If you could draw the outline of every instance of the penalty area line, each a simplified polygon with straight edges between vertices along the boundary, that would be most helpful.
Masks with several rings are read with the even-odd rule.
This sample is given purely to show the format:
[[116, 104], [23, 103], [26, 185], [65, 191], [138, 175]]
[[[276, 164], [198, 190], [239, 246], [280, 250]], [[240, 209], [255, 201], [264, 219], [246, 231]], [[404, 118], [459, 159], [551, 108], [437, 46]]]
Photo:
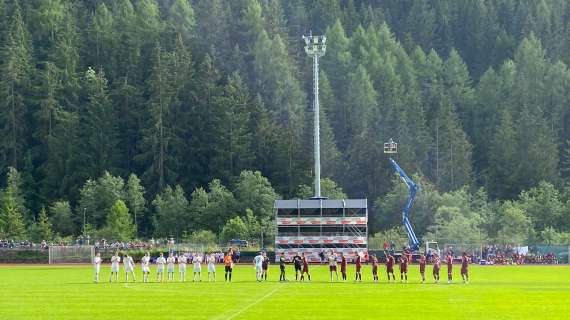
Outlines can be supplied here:
[[271, 296], [281, 288], [281, 286], [277, 286], [272, 290], [249, 304], [238, 310], [238, 311], [227, 318], [225, 319], [230, 320], [235, 318], [238, 316], [251, 308], [265, 300]]

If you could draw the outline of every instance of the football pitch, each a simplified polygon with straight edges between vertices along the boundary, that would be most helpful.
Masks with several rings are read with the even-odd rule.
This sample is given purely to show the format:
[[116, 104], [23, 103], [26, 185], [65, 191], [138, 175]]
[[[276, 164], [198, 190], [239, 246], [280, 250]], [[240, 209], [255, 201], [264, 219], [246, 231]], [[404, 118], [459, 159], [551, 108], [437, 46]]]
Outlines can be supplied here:
[[[349, 281], [345, 283], [330, 283], [327, 266], [311, 266], [312, 283], [278, 282], [279, 272], [277, 265], [270, 268], [268, 282], [256, 283], [253, 266], [239, 266], [234, 268], [233, 283], [224, 283], [222, 266], [217, 267], [217, 283], [207, 283], [207, 273], [199, 284], [191, 282], [191, 266], [187, 277], [190, 282], [156, 283], [125, 283], [121, 269], [120, 283], [108, 283], [110, 266], [102, 266], [101, 283], [94, 284], [92, 266], [42, 266], [1, 265], [0, 270], [0, 319], [137, 319], [350, 319], [508, 319], [570, 319], [570, 266], [470, 266], [471, 283], [465, 285], [461, 282], [458, 265], [454, 266], [454, 284], [448, 285], [446, 279], [446, 267], [442, 268], [441, 283], [433, 284], [431, 278], [431, 266], [427, 267], [429, 283], [420, 284], [417, 264], [410, 267], [408, 284], [386, 283], [385, 268], [380, 268], [380, 283], [371, 283], [371, 266], [363, 266], [363, 283], [354, 283], [354, 268], [349, 268]], [[287, 277], [294, 280], [293, 268], [288, 266]], [[137, 281], [142, 280], [141, 269], [137, 268]], [[154, 267], [150, 279], [155, 280]]]

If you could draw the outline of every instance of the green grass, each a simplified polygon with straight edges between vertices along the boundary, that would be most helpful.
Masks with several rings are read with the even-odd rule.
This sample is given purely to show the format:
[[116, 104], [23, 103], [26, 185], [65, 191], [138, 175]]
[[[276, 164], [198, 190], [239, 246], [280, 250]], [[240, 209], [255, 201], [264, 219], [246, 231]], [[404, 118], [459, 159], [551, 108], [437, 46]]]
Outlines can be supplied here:
[[[570, 319], [570, 266], [472, 266], [470, 270], [472, 281], [467, 285], [460, 283], [459, 268], [455, 266], [455, 284], [448, 285], [445, 281], [437, 285], [432, 283], [420, 284], [417, 266], [410, 267], [410, 280], [408, 284], [389, 284], [381, 272], [381, 282], [377, 284], [371, 282], [370, 266], [363, 267], [364, 283], [329, 283], [327, 267], [311, 266], [313, 283], [279, 283], [276, 265], [269, 270], [270, 281], [266, 283], [255, 283], [253, 266], [240, 266], [234, 269], [234, 283], [224, 283], [222, 266], [218, 266], [218, 282], [214, 283], [109, 283], [104, 281], [98, 284], [92, 283], [93, 274], [91, 266], [0, 266], [0, 319], [137, 319], [308, 319], [382, 319], [387, 317], [418, 319]], [[102, 270], [102, 280], [108, 280], [110, 268], [106, 265]], [[288, 267], [288, 278], [294, 277], [292, 268]], [[353, 269], [349, 267], [349, 280], [354, 277]], [[141, 276], [139, 268], [137, 276], [140, 282]], [[446, 276], [443, 267], [442, 278]]]

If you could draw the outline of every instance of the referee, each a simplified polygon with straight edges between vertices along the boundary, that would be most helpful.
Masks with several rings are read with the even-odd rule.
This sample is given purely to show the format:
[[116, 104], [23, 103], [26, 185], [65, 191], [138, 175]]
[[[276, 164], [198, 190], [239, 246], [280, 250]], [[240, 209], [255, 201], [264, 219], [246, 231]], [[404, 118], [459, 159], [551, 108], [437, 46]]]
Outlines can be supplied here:
[[302, 259], [298, 252], [293, 258], [293, 262], [295, 270], [295, 278], [297, 282], [298, 278], [298, 277], [302, 270]]

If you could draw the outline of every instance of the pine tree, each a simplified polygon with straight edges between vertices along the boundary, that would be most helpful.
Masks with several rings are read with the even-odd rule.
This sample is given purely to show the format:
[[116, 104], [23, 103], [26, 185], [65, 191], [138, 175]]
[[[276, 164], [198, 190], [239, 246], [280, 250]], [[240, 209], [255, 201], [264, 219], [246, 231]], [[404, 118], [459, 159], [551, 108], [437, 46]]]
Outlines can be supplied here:
[[174, 97], [173, 88], [170, 75], [172, 71], [171, 66], [172, 56], [164, 53], [157, 42], [154, 53], [154, 63], [151, 76], [148, 82], [148, 89], [147, 113], [140, 150], [143, 150], [136, 157], [145, 167], [143, 178], [151, 194], [157, 193], [161, 190], [170, 182], [174, 181], [176, 174], [171, 168], [172, 162], [172, 152], [169, 146], [173, 141], [175, 137], [169, 118]]
[[120, 241], [124, 242], [132, 240], [134, 235], [135, 235], [136, 229], [133, 223], [132, 218], [126, 205], [122, 200], [117, 200], [110, 210], [109, 214], [107, 215], [106, 230], [109, 238], [113, 240]]
[[1, 98], [0, 105], [0, 145], [0, 167], [4, 168], [8, 166], [18, 168], [22, 161], [22, 155], [28, 143], [26, 132], [27, 123], [25, 118], [30, 104], [29, 94], [32, 76], [32, 50], [29, 33], [22, 17], [20, 7], [16, 1], [6, 38], [2, 48], [0, 58], [2, 62], [1, 69], [3, 75], [0, 85]]
[[195, 22], [194, 11], [189, 2], [185, 0], [175, 0], [171, 5], [168, 11], [168, 27], [171, 28], [175, 35], [174, 38], [186, 45], [190, 45], [190, 41], [194, 36], [194, 32]]
[[25, 239], [26, 235], [25, 228], [25, 224], [23, 221], [22, 213], [18, 209], [18, 204], [16, 199], [12, 195], [8, 194], [3, 197], [2, 206], [0, 210], [0, 235], [6, 239], [21, 240]]
[[113, 105], [108, 94], [107, 84], [107, 80], [102, 70], [97, 73], [93, 69], [89, 68], [85, 73], [84, 82], [84, 86], [86, 102], [85, 109], [81, 114], [82, 136], [82, 144], [83, 169], [86, 177], [97, 177], [101, 175], [106, 171], [110, 171], [115, 170], [117, 162], [118, 155], [116, 151], [118, 143], [117, 123], [114, 114]]
[[7, 176], [6, 187], [3, 191], [2, 195], [3, 199], [2, 198], [3, 203], [9, 203], [10, 208], [12, 208], [24, 219], [23, 222], [31, 223], [34, 219], [32, 213], [28, 210], [25, 196], [24, 195], [23, 184], [23, 180], [21, 175], [18, 170], [9, 166]]
[[453, 49], [444, 64], [443, 69], [443, 79], [445, 86], [446, 93], [449, 97], [452, 104], [456, 107], [456, 111], [463, 126], [468, 134], [472, 137], [473, 123], [473, 109], [474, 91], [471, 85], [471, 81], [468, 70], [466, 65], [457, 51]]
[[350, 84], [349, 80], [346, 76], [352, 68], [352, 56], [349, 50], [350, 42], [341, 23], [338, 19], [333, 26], [327, 29], [326, 33], [327, 39], [327, 52], [325, 57], [320, 61], [322, 69], [330, 81], [331, 94], [334, 94], [334, 99], [330, 99], [326, 106], [327, 112], [330, 116], [330, 123], [334, 132], [338, 138], [339, 146], [347, 140], [347, 112], [346, 108], [351, 102], [347, 98], [347, 90]]
[[470, 185], [472, 181], [472, 146], [469, 142], [466, 135], [461, 126], [457, 115], [453, 106], [447, 97], [444, 96], [435, 119], [435, 125], [433, 134], [435, 137], [435, 147], [432, 153], [435, 157], [435, 161], [432, 163], [435, 173], [435, 178], [436, 184], [440, 190], [445, 191], [456, 190], [466, 185]]
[[141, 225], [141, 221], [145, 214], [146, 210], [145, 190], [141, 183], [140, 179], [134, 174], [130, 174], [125, 187], [125, 202], [128, 207], [130, 212], [133, 214], [135, 231], [135, 235], [137, 235], [138, 230], [144, 229], [138, 226]]
[[488, 147], [489, 160], [487, 176], [488, 186], [490, 194], [493, 198], [504, 199], [513, 199], [520, 191], [516, 184], [516, 178], [520, 171], [517, 159], [517, 145], [515, 129], [512, 117], [508, 111], [503, 111], [500, 124], [496, 129]]
[[[372, 82], [364, 66], [359, 65], [354, 72], [349, 75], [350, 80], [346, 99], [352, 103], [346, 107], [344, 118], [346, 119], [345, 128], [346, 132], [343, 136], [350, 137], [360, 135], [368, 128], [374, 128], [378, 119], [374, 116], [378, 115], [377, 93], [373, 86]], [[347, 140], [339, 140], [339, 145], [346, 145]]]
[[215, 97], [213, 102], [215, 111], [215, 121], [214, 126], [210, 129], [215, 131], [216, 140], [214, 142], [213, 147], [215, 154], [210, 162], [211, 166], [211, 171], [215, 173], [214, 176], [225, 177], [232, 177], [237, 176], [240, 171], [251, 166], [252, 161], [251, 146], [252, 137], [248, 129], [248, 125], [250, 120], [250, 112], [249, 110], [250, 100], [247, 89], [241, 78], [236, 72], [229, 76], [220, 96]]
[[51, 220], [54, 233], [55, 233], [61, 236], [68, 236], [74, 234], [76, 226], [73, 220], [72, 211], [69, 202], [65, 201], [56, 201], [50, 206], [49, 211], [51, 216]]
[[567, 140], [564, 146], [562, 154], [561, 167], [561, 174], [565, 181], [570, 181], [570, 140]]
[[51, 228], [50, 222], [46, 212], [45, 207], [42, 207], [38, 216], [38, 220], [30, 227], [30, 235], [33, 242], [39, 243], [44, 240], [49, 242], [53, 238], [53, 234]]

